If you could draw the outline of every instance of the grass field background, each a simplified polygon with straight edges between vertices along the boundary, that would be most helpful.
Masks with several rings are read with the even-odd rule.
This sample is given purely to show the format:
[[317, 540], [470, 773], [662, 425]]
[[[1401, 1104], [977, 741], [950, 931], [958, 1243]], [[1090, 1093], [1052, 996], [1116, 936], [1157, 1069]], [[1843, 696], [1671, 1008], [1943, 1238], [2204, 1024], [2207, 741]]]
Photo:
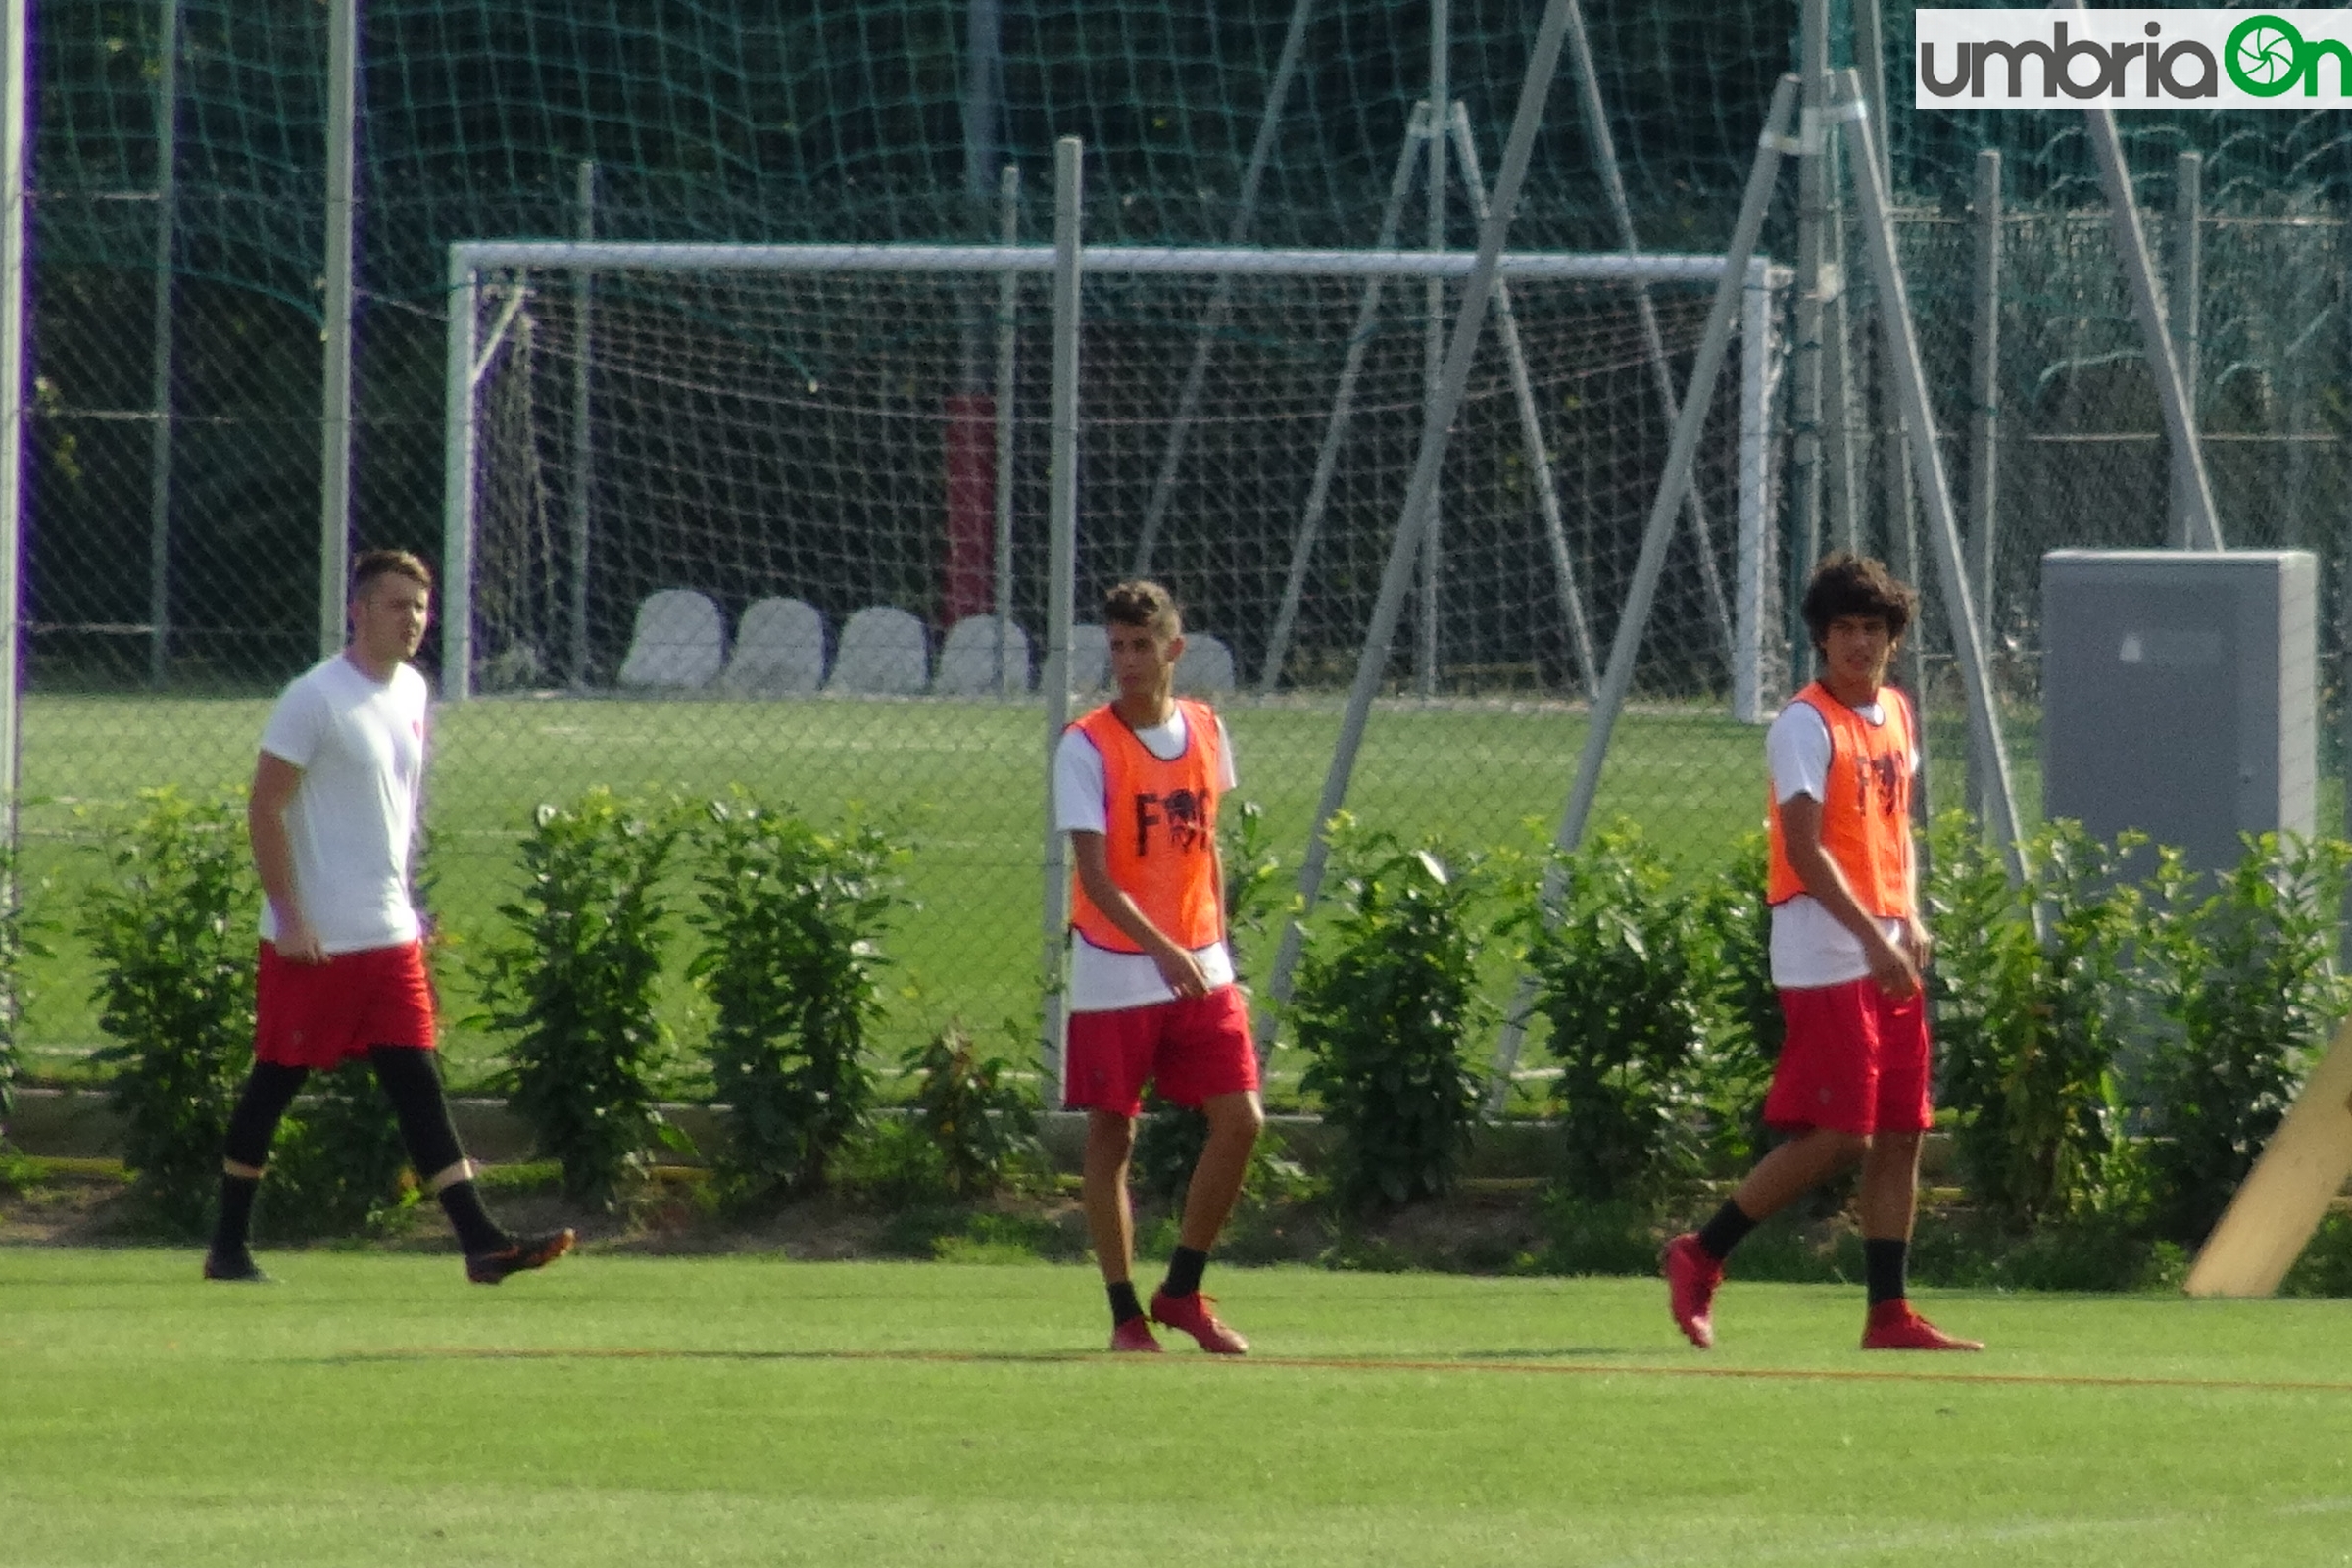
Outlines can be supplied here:
[[1655, 1282], [1224, 1270], [1210, 1283], [1255, 1348], [1239, 1364], [1177, 1348], [1154, 1361], [1101, 1356], [1101, 1288], [1088, 1268], [582, 1256], [492, 1292], [463, 1285], [452, 1257], [314, 1252], [275, 1257], [287, 1283], [267, 1289], [206, 1287], [189, 1252], [0, 1249], [0, 1564], [2328, 1564], [2352, 1559], [2352, 1303], [1938, 1294], [1922, 1303], [1943, 1322], [1992, 1342], [1982, 1357], [1907, 1357], [1858, 1352], [1858, 1290], [1732, 1283], [1719, 1303], [1720, 1349], [1702, 1357], [1676, 1339]]
[[[913, 700], [764, 702], [498, 699], [438, 710], [426, 802], [443, 922], [460, 941], [443, 969], [445, 1011], [454, 1023], [474, 1009], [466, 960], [494, 931], [496, 907], [519, 883], [515, 848], [535, 807], [603, 783], [623, 791], [709, 799], [736, 783], [828, 824], [855, 805], [913, 845], [907, 890], [916, 904], [891, 941], [897, 995], [881, 1042], [892, 1057], [953, 1016], [978, 1028], [1033, 1028], [1040, 998], [1044, 719], [1040, 705]], [[245, 783], [270, 701], [33, 696], [24, 709], [24, 829], [35, 912], [48, 918], [52, 958], [34, 961], [26, 1033], [36, 1064], [67, 1070], [98, 1036], [90, 993], [96, 976], [74, 925], [83, 885], [102, 868], [91, 849], [98, 820], [128, 806], [139, 789], [169, 783], [202, 793]], [[1584, 712], [1561, 704], [1384, 703], [1370, 724], [1348, 806], [1369, 825], [1468, 849], [1538, 845], [1555, 825], [1588, 728]], [[1709, 710], [1649, 709], [1631, 714], [1618, 728], [1594, 820], [1629, 816], [1696, 874], [1706, 874], [1761, 817], [1761, 733]], [[1246, 798], [1260, 802], [1287, 868], [1295, 874], [1341, 719], [1336, 700], [1227, 704]], [[451, 1066], [463, 1084], [495, 1067], [494, 1044], [458, 1022], [449, 1039]], [[669, 1014], [682, 1039], [700, 1033], [691, 992], [673, 983]], [[2029, 752], [2020, 768], [2020, 800], [2038, 799]]]

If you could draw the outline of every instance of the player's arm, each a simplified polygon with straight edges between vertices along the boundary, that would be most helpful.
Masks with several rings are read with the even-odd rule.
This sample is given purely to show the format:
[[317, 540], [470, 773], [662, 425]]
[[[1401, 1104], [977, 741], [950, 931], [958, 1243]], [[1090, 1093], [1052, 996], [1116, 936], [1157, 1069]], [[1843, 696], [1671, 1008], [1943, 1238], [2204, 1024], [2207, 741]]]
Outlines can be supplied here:
[[1918, 967], [1912, 956], [1888, 939], [1879, 920], [1863, 907], [1840, 868], [1822, 846], [1823, 803], [1801, 792], [1779, 803], [1785, 854], [1805, 891], [1860, 942], [1874, 981], [1892, 997], [1907, 998], [1920, 990]]
[[275, 917], [277, 932], [275, 945], [280, 955], [295, 962], [322, 963], [326, 956], [302, 906], [294, 879], [292, 849], [284, 814], [303, 779], [303, 769], [266, 750], [259, 755], [248, 806], [249, 831], [257, 875]]
[[1112, 879], [1107, 866], [1106, 837], [1103, 833], [1072, 829], [1069, 838], [1080, 884], [1090, 901], [1111, 923], [1152, 958], [1162, 978], [1179, 999], [1205, 996], [1209, 988], [1204, 973], [1192, 954], [1161, 931]]

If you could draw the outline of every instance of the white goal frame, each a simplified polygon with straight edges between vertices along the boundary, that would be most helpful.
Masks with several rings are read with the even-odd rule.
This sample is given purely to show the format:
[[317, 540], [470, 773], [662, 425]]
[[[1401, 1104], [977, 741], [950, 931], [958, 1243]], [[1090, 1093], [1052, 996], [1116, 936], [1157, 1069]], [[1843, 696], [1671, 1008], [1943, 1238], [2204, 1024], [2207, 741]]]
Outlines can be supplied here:
[[[1051, 245], [843, 245], [478, 240], [454, 243], [449, 250], [445, 421], [442, 699], [463, 702], [472, 697], [477, 390], [523, 300], [517, 291], [485, 336], [478, 322], [483, 294], [503, 271], [566, 271], [585, 281], [601, 271], [834, 273], [892, 272], [1002, 278], [1054, 272], [1057, 251]], [[1772, 478], [1768, 436], [1777, 368], [1778, 297], [1793, 273], [1759, 257], [1747, 263], [1741, 325], [1732, 710], [1743, 722], [1761, 721], [1767, 645], [1777, 634], [1766, 612], [1771, 588]], [[1105, 246], [1083, 249], [1084, 271], [1108, 275], [1320, 276], [1377, 280], [1462, 279], [1477, 261], [1473, 252]], [[1651, 285], [1713, 286], [1727, 268], [1723, 256], [1524, 252], [1501, 257], [1502, 281], [1616, 282], [1637, 290]]]

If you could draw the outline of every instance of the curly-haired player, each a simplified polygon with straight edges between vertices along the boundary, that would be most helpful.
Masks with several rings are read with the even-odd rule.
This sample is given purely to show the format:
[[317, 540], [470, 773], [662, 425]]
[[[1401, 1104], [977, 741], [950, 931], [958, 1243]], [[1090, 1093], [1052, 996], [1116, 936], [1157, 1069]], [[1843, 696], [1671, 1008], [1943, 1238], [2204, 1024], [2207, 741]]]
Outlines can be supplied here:
[[1922, 978], [1932, 944], [1919, 915], [1910, 812], [1912, 782], [1922, 761], [1913, 710], [1903, 694], [1884, 682], [1916, 612], [1916, 593], [1875, 561], [1838, 551], [1819, 564], [1801, 606], [1821, 665], [1821, 677], [1798, 693], [1768, 729], [1771, 937], [1769, 962], [1787, 1022], [1786, 1040], [1765, 1104], [1765, 1121], [1790, 1136], [1765, 1156], [1702, 1229], [1670, 1241], [1662, 1258], [1674, 1320], [1695, 1347], [1713, 1345], [1712, 1300], [1733, 1248], [1758, 1223], [1858, 1159], [1869, 1305], [1864, 1349], [1981, 1349], [1981, 1344], [1946, 1335], [1910, 1307], [1905, 1285], [1922, 1133], [1931, 1125], [1930, 1044]]

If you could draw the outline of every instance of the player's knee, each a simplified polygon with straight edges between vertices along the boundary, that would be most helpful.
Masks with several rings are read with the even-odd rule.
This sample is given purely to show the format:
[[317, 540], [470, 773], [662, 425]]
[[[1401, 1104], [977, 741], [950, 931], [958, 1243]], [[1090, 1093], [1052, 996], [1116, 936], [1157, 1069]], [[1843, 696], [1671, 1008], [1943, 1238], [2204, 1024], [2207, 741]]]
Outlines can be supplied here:
[[1131, 1153], [1136, 1135], [1135, 1119], [1096, 1107], [1088, 1112], [1088, 1139], [1090, 1152], [1100, 1157], [1105, 1156], [1123, 1160]]
[[1867, 1157], [1873, 1147], [1873, 1135], [1853, 1133], [1836, 1130], [1825, 1130], [1822, 1134], [1842, 1164], [1856, 1164]]
[[1215, 1097], [1205, 1102], [1202, 1107], [1213, 1133], [1229, 1138], [1242, 1139], [1254, 1143], [1265, 1125], [1263, 1112], [1255, 1094], [1244, 1093]]

